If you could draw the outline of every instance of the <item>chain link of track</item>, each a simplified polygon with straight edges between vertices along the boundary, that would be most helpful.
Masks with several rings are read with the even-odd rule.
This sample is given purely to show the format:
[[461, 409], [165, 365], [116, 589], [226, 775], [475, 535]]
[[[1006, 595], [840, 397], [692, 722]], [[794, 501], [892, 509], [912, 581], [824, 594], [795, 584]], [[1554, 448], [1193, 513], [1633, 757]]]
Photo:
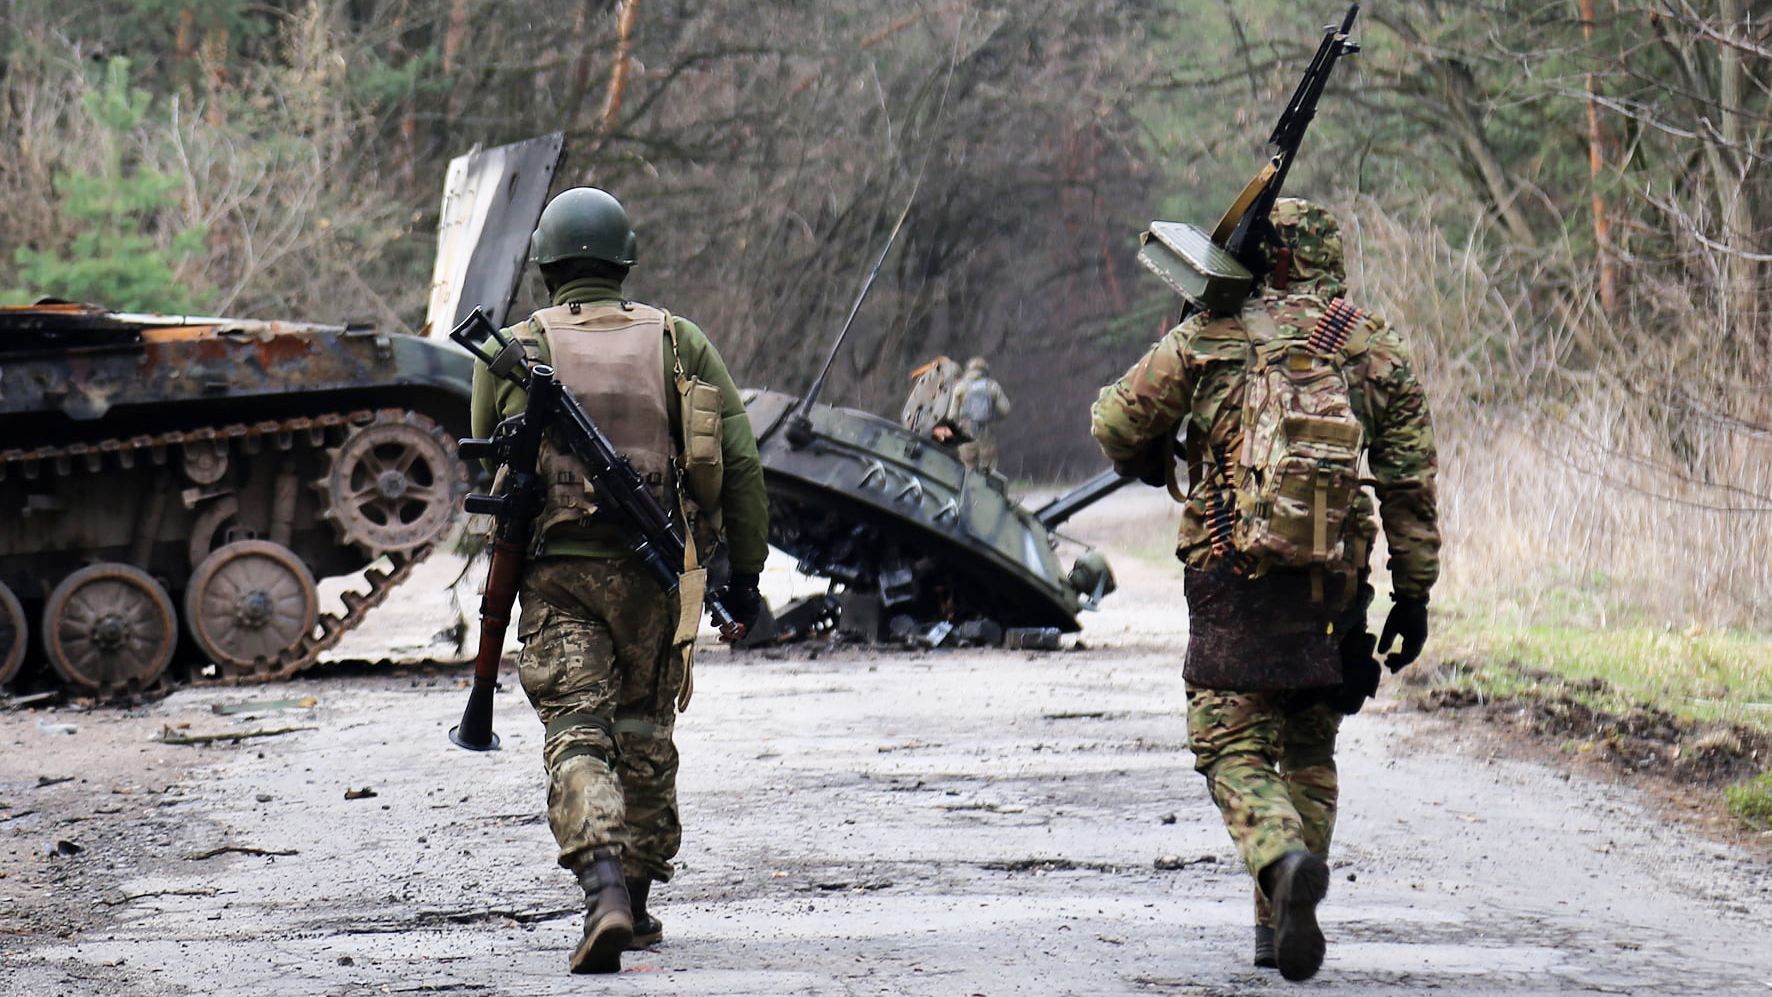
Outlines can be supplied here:
[[[269, 441], [273, 449], [290, 450], [302, 439], [316, 450], [326, 448], [330, 432], [372, 425], [379, 417], [402, 418], [407, 409], [382, 409], [332, 413], [253, 423], [240, 423], [54, 447], [0, 450], [0, 481], [16, 472], [28, 479], [37, 479], [47, 466], [58, 478], [76, 474], [76, 464], [91, 474], [101, 472], [108, 460], [130, 470], [143, 457], [157, 467], [179, 458], [172, 449], [189, 445], [246, 444], [249, 454]], [[334, 646], [436, 547], [433, 541], [405, 553], [383, 554], [393, 565], [389, 573], [371, 568], [364, 573], [370, 589], [366, 592], [346, 590], [343, 594], [345, 615], [322, 614], [301, 643], [279, 655], [278, 660], [247, 671], [217, 667], [217, 676], [192, 675], [194, 685], [238, 685], [282, 680], [312, 666], [323, 652]]]

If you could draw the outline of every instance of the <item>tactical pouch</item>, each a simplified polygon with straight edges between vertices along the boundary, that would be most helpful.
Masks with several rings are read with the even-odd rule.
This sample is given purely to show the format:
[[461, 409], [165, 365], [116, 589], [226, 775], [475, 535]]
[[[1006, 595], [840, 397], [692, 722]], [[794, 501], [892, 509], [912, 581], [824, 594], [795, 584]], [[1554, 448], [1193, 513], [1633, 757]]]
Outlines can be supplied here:
[[681, 387], [682, 418], [684, 429], [683, 471], [692, 497], [703, 508], [717, 507], [723, 481], [722, 415], [722, 394], [716, 385], [690, 377]]
[[593, 483], [583, 472], [583, 465], [571, 455], [556, 450], [550, 442], [544, 441], [539, 460], [539, 471], [547, 490], [544, 512], [536, 524], [537, 538], [542, 537], [555, 527], [563, 524], [590, 525], [597, 508]]
[[673, 638], [673, 646], [692, 645], [701, 627], [701, 618], [707, 590], [707, 570], [699, 567], [687, 570], [679, 577], [679, 612]]
[[672, 349], [675, 382], [679, 398], [682, 433], [681, 476], [694, 508], [694, 528], [703, 546], [710, 549], [721, 528], [720, 498], [723, 485], [723, 396], [718, 386], [688, 375], [683, 366], [679, 352], [674, 318], [666, 312], [665, 323]]
[[700, 628], [707, 588], [707, 570], [700, 566], [696, 541], [691, 537], [686, 541], [684, 570], [679, 579], [679, 610], [670, 650], [666, 653], [676, 656], [681, 663], [682, 681], [677, 694], [676, 704], [679, 712], [686, 710], [692, 698], [694, 689], [693, 662], [695, 640]]

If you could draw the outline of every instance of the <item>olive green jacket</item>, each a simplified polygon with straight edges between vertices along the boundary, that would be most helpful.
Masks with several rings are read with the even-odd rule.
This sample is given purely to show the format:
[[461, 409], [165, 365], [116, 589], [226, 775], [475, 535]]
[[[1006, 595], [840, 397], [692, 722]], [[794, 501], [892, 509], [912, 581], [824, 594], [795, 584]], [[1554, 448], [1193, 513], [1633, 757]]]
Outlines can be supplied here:
[[[678, 316], [674, 326], [684, 373], [720, 388], [722, 399], [723, 482], [721, 492], [721, 509], [732, 571], [739, 573], [760, 573], [767, 555], [767, 502], [756, 441], [741, 397], [724, 363], [701, 329], [691, 322]], [[500, 420], [523, 411], [527, 396], [521, 388], [492, 376], [483, 365], [475, 365], [470, 426], [476, 438], [488, 436]], [[560, 524], [545, 536], [543, 554], [606, 558], [622, 557], [628, 550], [612, 527]], [[562, 286], [553, 295], [553, 305], [622, 300], [621, 283], [611, 280], [583, 279]], [[674, 440], [683, 440], [670, 340], [665, 339], [661, 352], [666, 387], [672, 397], [667, 407]], [[548, 362], [550, 354], [545, 334], [539, 325], [528, 319], [506, 332], [539, 343], [539, 362]]]

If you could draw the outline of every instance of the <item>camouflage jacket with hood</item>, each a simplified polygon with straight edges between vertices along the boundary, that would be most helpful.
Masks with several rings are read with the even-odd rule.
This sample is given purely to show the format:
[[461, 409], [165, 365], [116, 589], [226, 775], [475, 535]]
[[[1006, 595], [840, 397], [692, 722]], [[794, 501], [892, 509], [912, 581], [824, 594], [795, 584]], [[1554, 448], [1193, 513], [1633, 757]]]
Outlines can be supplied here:
[[[1199, 314], [1190, 318], [1157, 343], [1114, 384], [1103, 389], [1092, 411], [1092, 432], [1107, 457], [1123, 470], [1145, 466], [1184, 423], [1187, 437], [1214, 453], [1235, 454], [1240, 443], [1246, 336], [1240, 317]], [[1388, 566], [1396, 598], [1425, 598], [1438, 576], [1440, 539], [1436, 507], [1436, 452], [1427, 403], [1401, 335], [1374, 316], [1365, 326], [1366, 347], [1345, 366], [1353, 407], [1366, 432], [1367, 458], [1389, 551]], [[1291, 258], [1273, 261], [1291, 277], [1275, 280], [1244, 308], [1265, 308], [1284, 337], [1307, 338], [1332, 300], [1345, 292], [1345, 272], [1338, 226], [1326, 210], [1304, 201], [1283, 198], [1276, 206], [1273, 219]], [[1211, 568], [1215, 561], [1205, 524], [1207, 483], [1195, 480], [1189, 488], [1176, 555], [1193, 568]], [[1361, 490], [1347, 523], [1362, 572], [1366, 571], [1365, 554], [1376, 535], [1371, 499]]]

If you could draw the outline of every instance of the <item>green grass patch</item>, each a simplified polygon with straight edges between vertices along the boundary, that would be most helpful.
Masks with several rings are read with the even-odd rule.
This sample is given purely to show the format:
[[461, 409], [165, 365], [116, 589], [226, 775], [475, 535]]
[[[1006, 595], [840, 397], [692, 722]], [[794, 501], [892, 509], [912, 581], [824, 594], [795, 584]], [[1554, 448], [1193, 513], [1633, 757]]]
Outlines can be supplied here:
[[1686, 787], [1715, 786], [1720, 804], [1752, 830], [1772, 829], [1772, 712], [1772, 636], [1742, 631], [1683, 630], [1637, 622], [1600, 628], [1522, 623], [1505, 612], [1481, 613], [1455, 603], [1437, 606], [1427, 660], [1407, 675], [1408, 698], [1431, 709], [1477, 709], [1497, 722], [1522, 724], [1565, 754], [1608, 761], [1627, 774], [1655, 773]]
[[1772, 829], [1772, 772], [1767, 772], [1745, 782], [1729, 787], [1724, 791], [1730, 813], [1752, 828], [1763, 830]]
[[1435, 616], [1436, 635], [1429, 645], [1432, 657], [1454, 664], [1446, 670], [1444, 682], [1498, 698], [1523, 694], [1552, 680], [1564, 692], [1600, 709], [1615, 713], [1646, 703], [1686, 720], [1737, 724], [1772, 732], [1772, 636], [1740, 631], [1683, 630], [1639, 624], [1602, 628], [1532, 625], [1503, 621], [1453, 605]]

